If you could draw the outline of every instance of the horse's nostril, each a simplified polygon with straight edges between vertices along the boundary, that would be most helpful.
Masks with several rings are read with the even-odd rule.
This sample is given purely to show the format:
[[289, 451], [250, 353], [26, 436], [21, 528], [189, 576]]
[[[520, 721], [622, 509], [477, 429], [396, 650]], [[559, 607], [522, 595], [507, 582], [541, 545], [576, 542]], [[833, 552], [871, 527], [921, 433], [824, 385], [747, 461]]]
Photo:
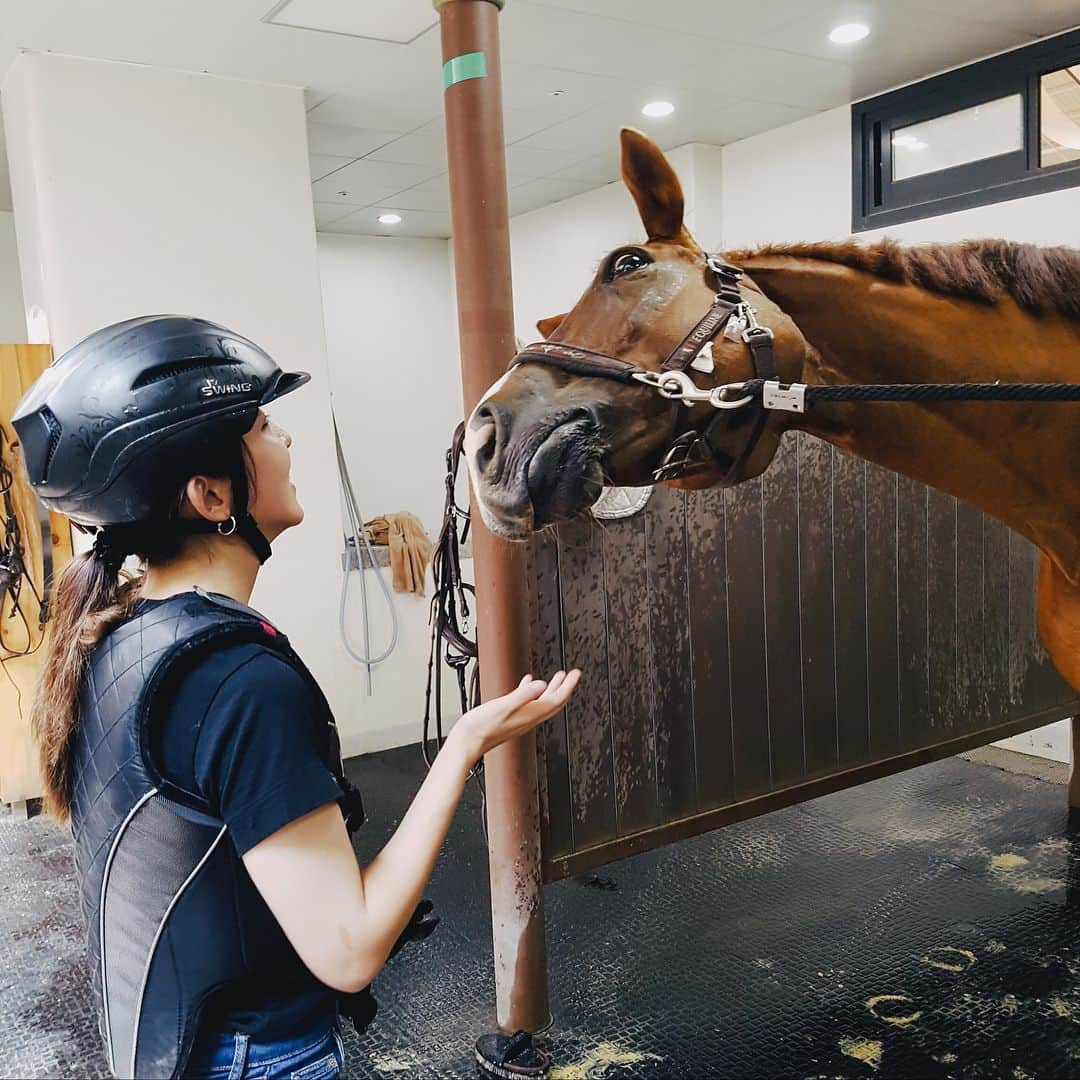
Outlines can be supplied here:
[[478, 432], [478, 439], [475, 459], [478, 466], [481, 470], [485, 470], [491, 462], [494, 456], [496, 444], [496, 424], [488, 422]]
[[497, 448], [498, 430], [492, 411], [486, 405], [479, 408], [465, 435], [464, 447], [466, 454], [471, 455], [478, 470], [483, 473], [492, 462]]

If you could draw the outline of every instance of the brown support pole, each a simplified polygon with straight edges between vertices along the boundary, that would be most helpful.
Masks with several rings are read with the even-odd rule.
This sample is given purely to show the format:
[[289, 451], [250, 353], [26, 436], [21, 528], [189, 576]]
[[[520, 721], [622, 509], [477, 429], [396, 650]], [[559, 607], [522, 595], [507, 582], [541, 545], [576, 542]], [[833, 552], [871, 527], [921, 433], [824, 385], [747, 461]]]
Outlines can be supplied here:
[[[432, 0], [440, 15], [452, 223], [465, 415], [504, 372], [515, 349], [497, 19], [504, 0]], [[530, 736], [499, 748], [485, 757], [490, 872], [498, 1023], [504, 1030], [539, 1031], [549, 1024], [542, 890], [536, 743]], [[473, 511], [472, 523], [482, 695], [486, 700], [514, 689], [531, 664], [527, 579], [528, 547], [496, 539]]]

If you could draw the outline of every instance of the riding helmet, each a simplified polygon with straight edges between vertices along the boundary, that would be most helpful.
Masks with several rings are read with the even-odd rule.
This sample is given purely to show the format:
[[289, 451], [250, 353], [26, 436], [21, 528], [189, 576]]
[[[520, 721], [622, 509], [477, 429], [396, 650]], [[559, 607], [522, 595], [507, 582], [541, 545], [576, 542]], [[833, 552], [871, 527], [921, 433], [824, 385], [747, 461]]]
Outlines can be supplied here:
[[28, 479], [39, 498], [50, 509], [63, 513], [83, 528], [126, 525], [144, 521], [160, 502], [163, 492], [175, 491], [186, 478], [185, 467], [195, 452], [248, 432], [260, 407], [303, 385], [311, 378], [307, 372], [284, 372], [261, 347], [227, 328], [199, 318], [174, 315], [158, 315], [131, 319], [97, 330], [54, 360], [24, 395], [11, 418], [22, 445]]

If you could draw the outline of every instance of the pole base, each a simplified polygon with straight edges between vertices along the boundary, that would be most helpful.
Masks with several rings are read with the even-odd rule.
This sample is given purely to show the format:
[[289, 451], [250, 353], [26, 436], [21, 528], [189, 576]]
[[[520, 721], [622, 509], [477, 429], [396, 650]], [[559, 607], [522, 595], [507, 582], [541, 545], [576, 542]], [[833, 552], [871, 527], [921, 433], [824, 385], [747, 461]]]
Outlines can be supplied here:
[[520, 1080], [528, 1079], [546, 1080], [550, 1073], [550, 1056], [534, 1045], [533, 1036], [528, 1032], [521, 1030], [511, 1035], [496, 1033], [482, 1036], [476, 1041], [475, 1051], [477, 1071], [481, 1077], [493, 1077], [499, 1080]]

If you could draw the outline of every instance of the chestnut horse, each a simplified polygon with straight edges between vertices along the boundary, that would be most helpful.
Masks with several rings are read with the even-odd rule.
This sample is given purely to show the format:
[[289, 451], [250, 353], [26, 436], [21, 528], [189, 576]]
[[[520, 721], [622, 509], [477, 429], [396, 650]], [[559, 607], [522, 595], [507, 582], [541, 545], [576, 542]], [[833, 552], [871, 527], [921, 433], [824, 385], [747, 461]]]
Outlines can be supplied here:
[[[808, 384], [983, 382], [1080, 382], [1080, 252], [993, 241], [903, 249], [889, 242], [874, 246], [841, 243], [780, 245], [723, 256], [743, 270], [742, 293], [774, 336], [775, 367], [780, 380]], [[804, 414], [771, 411], [753, 451], [731, 476], [752, 424], [751, 410], [732, 411], [720, 437], [712, 438], [716, 457], [673, 485], [698, 488], [748, 479], [766, 470], [786, 429], [799, 428], [856, 455], [973, 504], [1030, 540], [1041, 552], [1037, 604], [1040, 635], [1060, 673], [1080, 689], [1080, 404], [970, 403], [943, 404], [821, 404]], [[490, 389], [468, 421], [465, 448], [476, 502], [490, 530], [512, 541], [585, 511], [606, 484], [630, 486], [648, 483], [672, 441], [671, 404], [649, 387], [532, 362], [520, 364]], [[649, 240], [611, 252], [571, 312], [539, 323], [544, 338], [657, 370], [712, 304], [717, 284], [702, 250], [684, 227], [682, 186], [662, 153], [644, 134], [622, 131], [622, 177], [637, 207]], [[746, 344], [717, 335], [712, 349], [713, 369], [687, 370], [701, 389], [752, 376]], [[1070, 805], [1080, 807], [1080, 723], [1074, 718]], [[689, 408], [689, 426], [701, 428], [717, 414], [707, 404]]]

